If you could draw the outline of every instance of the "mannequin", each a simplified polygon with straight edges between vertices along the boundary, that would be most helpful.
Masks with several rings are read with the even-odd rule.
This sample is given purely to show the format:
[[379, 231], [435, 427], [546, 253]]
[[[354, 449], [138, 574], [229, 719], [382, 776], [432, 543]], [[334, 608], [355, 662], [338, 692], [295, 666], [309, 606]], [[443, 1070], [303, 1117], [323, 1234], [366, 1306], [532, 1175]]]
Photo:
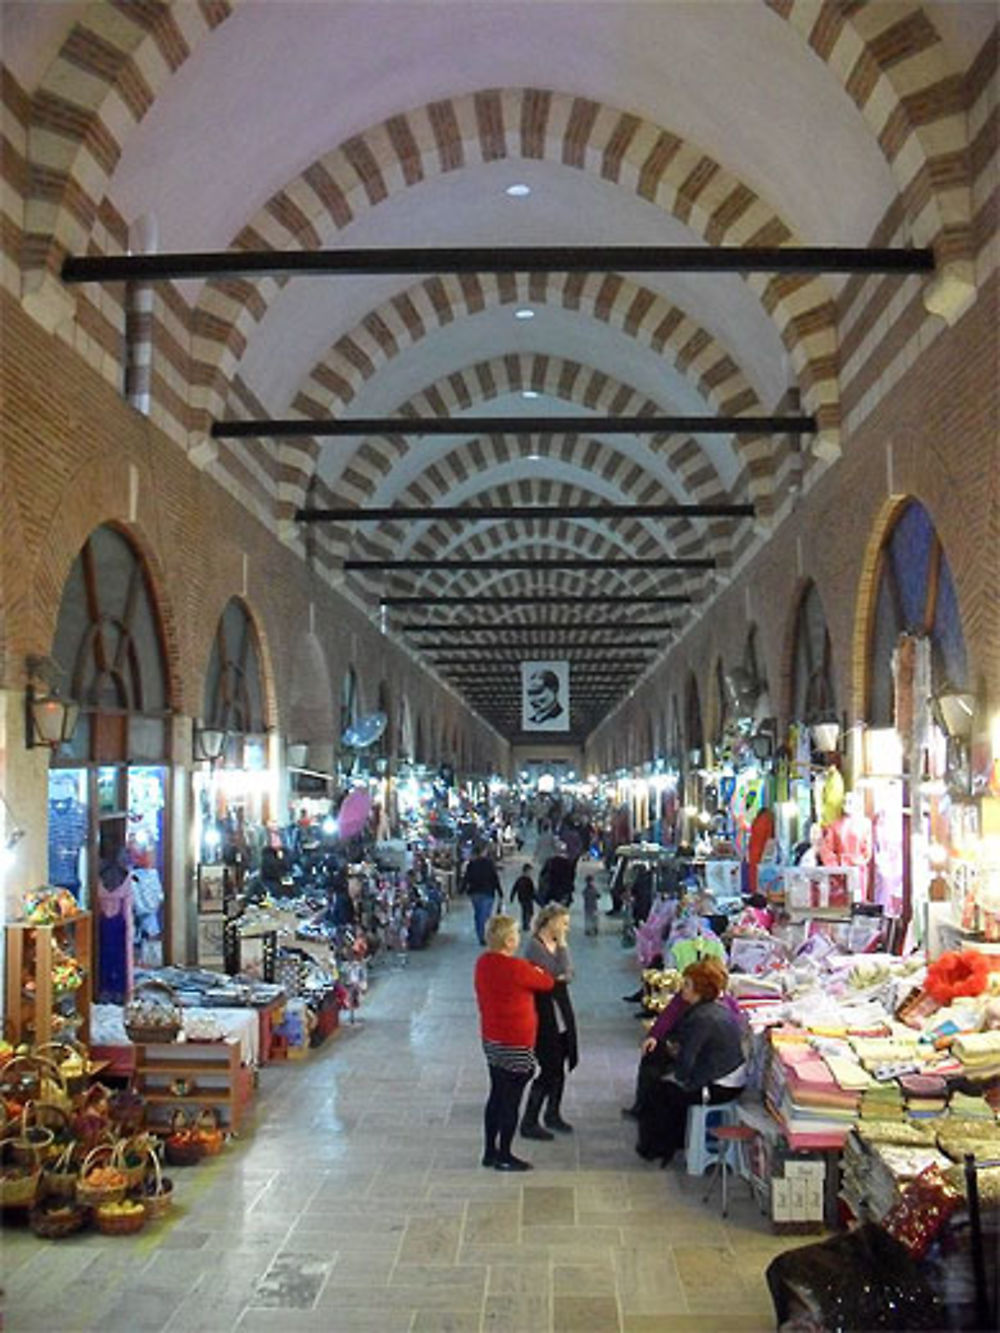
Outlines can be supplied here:
[[50, 774], [49, 787], [48, 835], [48, 879], [53, 886], [68, 888], [79, 900], [83, 881], [81, 865], [81, 853], [87, 839], [88, 823], [86, 807], [77, 799], [75, 778], [70, 774]]

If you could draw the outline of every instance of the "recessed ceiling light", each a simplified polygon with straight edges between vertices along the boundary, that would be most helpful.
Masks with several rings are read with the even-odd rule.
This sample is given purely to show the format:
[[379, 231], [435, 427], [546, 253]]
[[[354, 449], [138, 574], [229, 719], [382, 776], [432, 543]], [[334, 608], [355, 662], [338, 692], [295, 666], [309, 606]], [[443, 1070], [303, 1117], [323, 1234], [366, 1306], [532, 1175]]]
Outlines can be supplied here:
[[527, 461], [541, 461], [541, 456], [536, 453], [531, 453], [526, 456]]
[[515, 318], [521, 320], [529, 320], [535, 318], [535, 310], [528, 308], [519, 308], [514, 313]]
[[540, 397], [539, 392], [531, 389], [526, 389], [521, 392], [522, 399], [536, 399]]
[[505, 193], [510, 197], [519, 198], [531, 195], [531, 187], [524, 183], [518, 182], [510, 185], [505, 189]]

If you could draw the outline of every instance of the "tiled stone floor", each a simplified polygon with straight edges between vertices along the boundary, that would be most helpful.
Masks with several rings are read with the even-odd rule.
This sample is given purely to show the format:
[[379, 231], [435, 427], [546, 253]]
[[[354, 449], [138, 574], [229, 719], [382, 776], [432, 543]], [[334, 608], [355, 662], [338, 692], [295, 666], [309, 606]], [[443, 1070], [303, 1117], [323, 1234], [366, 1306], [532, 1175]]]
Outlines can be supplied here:
[[55, 1243], [38, 1241], [24, 1228], [0, 1231], [6, 1323], [9, 1333], [102, 1330], [106, 1333], [256, 1333], [337, 1333], [584, 1333], [757, 1333], [775, 1326], [762, 1271], [790, 1240], [772, 1236], [740, 1183], [728, 1222], [720, 1219], [718, 1197], [703, 1205], [701, 1181], [643, 1163], [634, 1153], [634, 1128], [619, 1117], [632, 1089], [640, 1027], [620, 997], [635, 985], [634, 957], [621, 948], [616, 923], [602, 916], [602, 936], [585, 939], [576, 907], [572, 940], [577, 971], [573, 994], [581, 1031], [581, 1063], [569, 1080], [564, 1110], [577, 1132], [551, 1143], [523, 1143], [519, 1150], [536, 1165], [531, 1174], [509, 1176], [480, 1168], [482, 1108], [486, 1084], [471, 979], [476, 948], [468, 903], [459, 898], [428, 950], [378, 967], [360, 1018], [307, 1061], [262, 1069], [255, 1123], [218, 1158], [188, 1171], [173, 1171], [177, 1200], [173, 1216], [128, 1239], [90, 1234]]

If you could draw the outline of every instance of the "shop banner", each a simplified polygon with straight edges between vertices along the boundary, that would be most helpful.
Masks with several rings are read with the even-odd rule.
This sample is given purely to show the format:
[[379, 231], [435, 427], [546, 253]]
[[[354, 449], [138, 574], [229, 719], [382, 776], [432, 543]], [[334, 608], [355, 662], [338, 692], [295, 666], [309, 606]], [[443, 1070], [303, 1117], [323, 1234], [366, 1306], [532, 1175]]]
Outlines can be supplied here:
[[568, 730], [570, 721], [569, 660], [522, 661], [522, 731], [560, 732]]

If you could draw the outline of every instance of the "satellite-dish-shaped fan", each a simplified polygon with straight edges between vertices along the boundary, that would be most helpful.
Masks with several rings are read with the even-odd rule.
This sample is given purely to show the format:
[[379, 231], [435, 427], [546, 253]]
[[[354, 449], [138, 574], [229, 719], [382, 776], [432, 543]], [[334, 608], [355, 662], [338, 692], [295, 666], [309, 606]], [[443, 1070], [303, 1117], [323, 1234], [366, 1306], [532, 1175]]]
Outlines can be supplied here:
[[353, 723], [344, 730], [341, 739], [343, 745], [356, 750], [366, 748], [375, 742], [383, 733], [387, 724], [387, 715], [381, 711], [366, 716]]

